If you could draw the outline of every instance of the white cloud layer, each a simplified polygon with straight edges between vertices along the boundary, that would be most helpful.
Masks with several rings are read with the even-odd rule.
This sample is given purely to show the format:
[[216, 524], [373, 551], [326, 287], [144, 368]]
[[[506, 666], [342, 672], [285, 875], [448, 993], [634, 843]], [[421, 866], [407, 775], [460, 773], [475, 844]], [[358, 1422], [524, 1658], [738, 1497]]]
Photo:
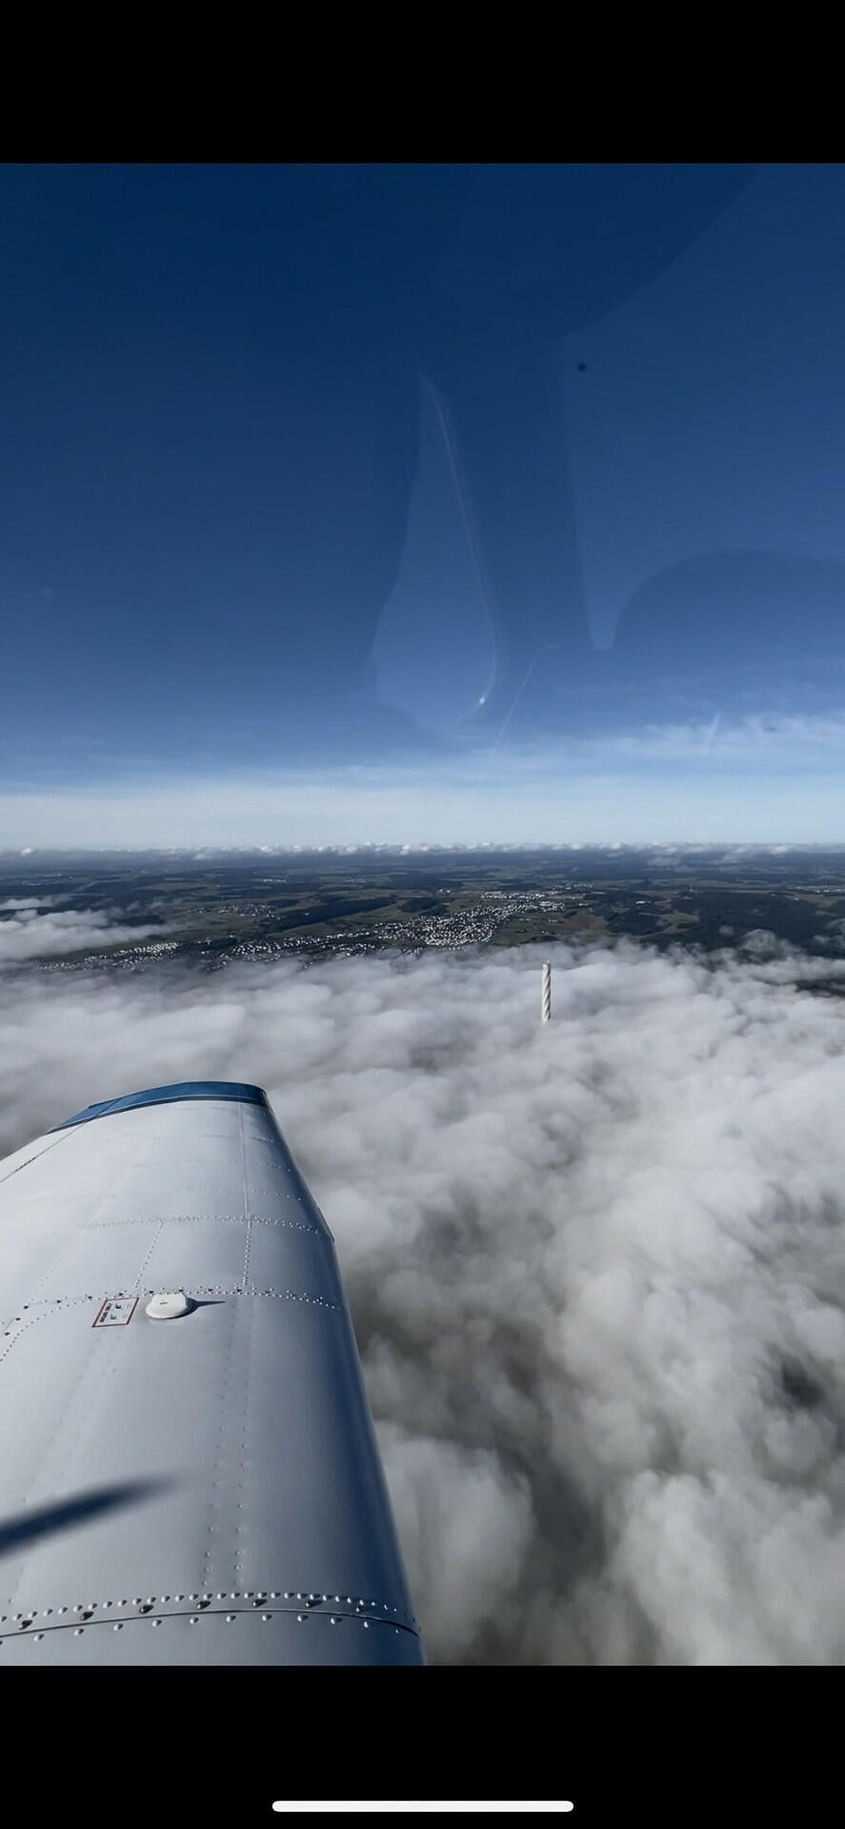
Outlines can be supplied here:
[[[839, 999], [811, 994], [814, 981], [845, 966], [776, 955], [703, 961], [622, 947], [437, 953], [231, 969], [193, 978], [173, 966], [127, 977], [19, 975], [0, 981], [0, 1149], [8, 1152], [89, 1102], [184, 1077], [234, 1078], [265, 1085], [285, 1135], [336, 1236], [416, 1602], [433, 1662], [828, 1666], [845, 1662], [845, 1164], [843, 1012]], [[552, 958], [552, 1023], [539, 1023], [541, 957]]]

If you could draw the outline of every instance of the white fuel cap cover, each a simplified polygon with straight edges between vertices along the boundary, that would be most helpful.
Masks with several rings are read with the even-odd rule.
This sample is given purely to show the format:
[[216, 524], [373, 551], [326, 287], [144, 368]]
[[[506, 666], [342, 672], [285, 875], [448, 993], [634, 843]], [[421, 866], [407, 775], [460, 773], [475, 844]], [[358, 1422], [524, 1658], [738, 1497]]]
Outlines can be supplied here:
[[183, 1291], [156, 1293], [147, 1304], [145, 1311], [148, 1317], [154, 1320], [164, 1320], [178, 1318], [189, 1312], [191, 1303]]

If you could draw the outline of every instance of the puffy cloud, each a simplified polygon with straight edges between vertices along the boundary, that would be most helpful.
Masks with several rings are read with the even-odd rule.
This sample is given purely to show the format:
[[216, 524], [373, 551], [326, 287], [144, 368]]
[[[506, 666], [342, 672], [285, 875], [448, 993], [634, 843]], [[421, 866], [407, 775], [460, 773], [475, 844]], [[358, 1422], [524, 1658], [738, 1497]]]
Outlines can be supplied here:
[[0, 901], [0, 915], [12, 911], [33, 911], [39, 908], [52, 905], [56, 898], [52, 897], [33, 897], [9, 898]]
[[0, 967], [32, 959], [119, 943], [134, 944], [152, 936], [161, 937], [166, 930], [161, 925], [123, 926], [115, 923], [115, 911], [95, 910], [90, 909], [40, 912], [54, 898], [36, 898], [32, 900], [12, 899], [0, 903]]

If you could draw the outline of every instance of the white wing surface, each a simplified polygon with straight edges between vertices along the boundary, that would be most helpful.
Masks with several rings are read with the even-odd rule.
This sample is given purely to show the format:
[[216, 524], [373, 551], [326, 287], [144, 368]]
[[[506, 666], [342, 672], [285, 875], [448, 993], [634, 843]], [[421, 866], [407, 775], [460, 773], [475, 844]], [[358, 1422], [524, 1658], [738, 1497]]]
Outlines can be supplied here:
[[194, 1082], [152, 1089], [87, 1109], [0, 1163], [0, 1664], [422, 1664], [423, 1660], [331, 1234], [280, 1134], [262, 1089], [228, 1082]]

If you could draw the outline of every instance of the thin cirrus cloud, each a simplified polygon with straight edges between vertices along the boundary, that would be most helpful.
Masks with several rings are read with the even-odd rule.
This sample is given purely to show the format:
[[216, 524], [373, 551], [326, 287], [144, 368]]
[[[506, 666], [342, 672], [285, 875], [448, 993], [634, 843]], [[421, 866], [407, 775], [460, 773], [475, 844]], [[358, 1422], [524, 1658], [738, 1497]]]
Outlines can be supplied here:
[[86, 1104], [158, 1083], [204, 1077], [264, 1084], [285, 1135], [335, 1233], [418, 1613], [433, 1663], [835, 1665], [845, 1660], [845, 1598], [839, 1577], [845, 1521], [845, 1278], [842, 1245], [845, 1134], [841, 1125], [841, 1000], [815, 993], [819, 981], [845, 977], [845, 961], [807, 960], [761, 936], [759, 945], [705, 959], [633, 948], [552, 948], [552, 1022], [539, 1022], [541, 952], [482, 950], [240, 966], [194, 977], [176, 965], [124, 975], [15, 973], [0, 980], [0, 1147], [9, 1152]]
[[0, 849], [219, 845], [413, 843], [438, 844], [600, 842], [837, 843], [842, 841], [841, 769], [845, 754], [845, 717], [759, 713], [738, 719], [726, 714], [685, 723], [655, 723], [633, 731], [536, 743], [396, 762], [388, 771], [376, 763], [170, 776], [149, 767], [142, 775], [132, 770], [114, 785], [54, 786], [49, 792], [11, 788], [0, 795]]

